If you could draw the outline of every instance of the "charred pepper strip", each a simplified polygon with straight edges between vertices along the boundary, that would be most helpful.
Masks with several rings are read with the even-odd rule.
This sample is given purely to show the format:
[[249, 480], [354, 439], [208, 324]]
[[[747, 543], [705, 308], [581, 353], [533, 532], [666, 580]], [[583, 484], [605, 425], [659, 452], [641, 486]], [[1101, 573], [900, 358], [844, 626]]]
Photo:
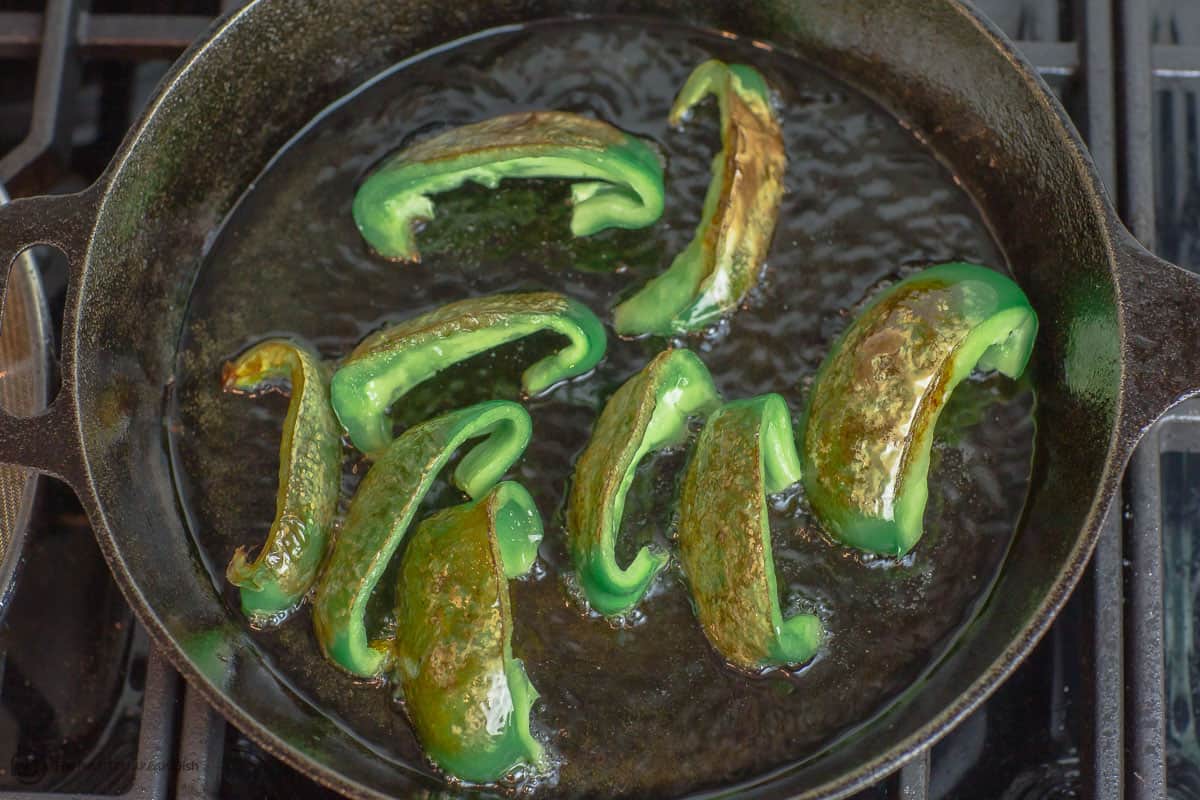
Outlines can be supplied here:
[[822, 638], [822, 626], [816, 615], [800, 614], [784, 619], [779, 604], [765, 495], [782, 491], [800, 480], [801, 470], [787, 404], [777, 393], [731, 402], [712, 413], [700, 435], [682, 486], [678, 535], [681, 562], [690, 584], [697, 615], [710, 642], [733, 666], [746, 670], [802, 664], [814, 656]]
[[398, 437], [368, 472], [357, 489], [318, 586], [314, 601], [314, 628], [325, 655], [351, 673], [365, 677], [377, 677], [386, 667], [390, 649], [387, 643], [369, 643], [364, 618], [367, 601], [393, 554], [401, 543], [420, 504], [435, 478], [456, 450], [471, 438], [488, 437], [462, 458], [453, 475], [454, 483], [471, 497], [479, 497], [493, 487], [525, 450], [532, 430], [529, 415], [519, 404], [506, 401], [490, 401], [449, 413], [414, 426]]
[[453, 129], [409, 147], [386, 160], [360, 187], [353, 201], [353, 216], [363, 237], [379, 254], [395, 260], [420, 261], [420, 255], [413, 240], [413, 222], [435, 217], [431, 195], [457, 188], [468, 180], [495, 189], [503, 178], [561, 178], [580, 181], [572, 186], [573, 213], [570, 227], [575, 236], [586, 236], [608, 228], [643, 228], [660, 218], [664, 203], [663, 171], [657, 155], [646, 144], [606, 123], [566, 112], [543, 111], [511, 114]]
[[616, 615], [631, 609], [642, 597], [655, 575], [668, 561], [667, 555], [644, 546], [626, 569], [617, 564], [615, 550], [624, 510], [626, 496], [639, 462], [651, 452], [685, 441], [689, 415], [707, 413], [721, 403], [706, 366], [689, 350], [667, 350], [655, 357], [645, 368], [618, 389], [603, 409], [588, 445], [576, 464], [567, 511], [568, 545], [587, 601], [604, 615]]
[[1023, 292], [1013, 281], [993, 270], [965, 263], [950, 263], [929, 268], [894, 285], [869, 305], [843, 334], [821, 366], [811, 390], [804, 428], [805, 486], [810, 503], [830, 533], [843, 542], [865, 550], [894, 555], [906, 554], [921, 537], [931, 445], [937, 419], [954, 388], [975, 369], [994, 370], [1016, 379], [1029, 361], [1038, 326], [1037, 318]]
[[769, 103], [769, 88], [759, 73], [751, 67], [710, 60], [700, 65], [690, 76], [670, 111], [670, 123], [677, 126], [691, 108], [709, 93], [716, 95], [721, 114], [722, 150], [712, 161], [712, 176], [705, 199], [701, 222], [690, 245], [675, 258], [669, 269], [615, 309], [614, 326], [619, 334], [673, 334], [697, 330], [712, 323], [737, 306], [757, 282], [772, 238], [782, 196], [786, 157], [779, 123]]
[[257, 344], [223, 369], [222, 384], [225, 391], [252, 394], [276, 388], [278, 380], [290, 380], [291, 396], [283, 429], [275, 518], [265, 543], [254, 562], [248, 561], [245, 548], [238, 547], [225, 572], [230, 583], [239, 587], [243, 612], [250, 618], [264, 623], [297, 606], [313, 583], [326, 550], [326, 543], [336, 510], [341, 482], [341, 432], [330, 406], [328, 376], [317, 355], [297, 343], [276, 339]]
[[523, 389], [534, 395], [563, 380], [590, 371], [603, 357], [607, 343], [603, 325], [587, 307], [559, 293], [542, 292], [525, 294], [501, 294], [455, 302], [372, 334], [360, 343], [333, 377], [331, 391], [334, 410], [357, 448], [370, 454], [387, 446], [392, 437], [387, 408], [415, 386], [450, 365], [506, 343], [549, 329], [568, 338], [568, 346], [530, 366], [522, 375]]
[[424, 750], [439, 766], [457, 778], [477, 783], [494, 782], [522, 763], [536, 767], [543, 758], [542, 746], [530, 734], [530, 710], [538, 696], [520, 660], [513, 657], [511, 641], [514, 626], [507, 581], [525, 575], [533, 564], [542, 535], [542, 521], [532, 497], [520, 484], [504, 481], [479, 500], [435, 513], [420, 525], [405, 549], [396, 594], [395, 674], [405, 700], [405, 707]]

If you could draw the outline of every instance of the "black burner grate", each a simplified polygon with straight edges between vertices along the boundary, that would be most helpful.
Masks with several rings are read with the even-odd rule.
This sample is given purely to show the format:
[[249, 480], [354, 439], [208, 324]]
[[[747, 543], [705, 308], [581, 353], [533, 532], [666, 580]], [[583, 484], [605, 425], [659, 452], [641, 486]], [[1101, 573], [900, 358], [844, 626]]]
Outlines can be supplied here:
[[[933, 748], [859, 798], [919, 800], [959, 798], [1084, 798], [1146, 800], [1169, 796], [1200, 799], [1200, 648], [1196, 647], [1200, 570], [1200, 443], [1200, 404], [1184, 405], [1169, 414], [1138, 450], [1085, 580], [1030, 658], [991, 699]], [[1200, 7], [1191, 0], [978, 0], [977, 4], [1011, 36], [1063, 101], [1089, 143], [1103, 178], [1136, 236], [1175, 262], [1200, 269]], [[163, 4], [97, 0], [87, 11], [75, 0], [51, 0], [46, 4], [0, 0], [0, 177], [16, 195], [75, 188], [96, 177], [164, 67], [229, 4], [210, 0], [172, 3], [168, 13], [149, 13]], [[124, 609], [130, 628], [103, 652], [118, 660], [115, 697], [106, 713], [120, 723], [97, 724], [88, 753], [41, 764], [25, 750], [0, 766], [0, 798], [47, 798], [46, 788], [74, 797], [284, 797], [294, 800], [332, 795], [286, 767], [225, 723], [153, 652]], [[79, 523], [61, 489], [49, 493], [40, 524], [57, 535]], [[4, 719], [20, 692], [0, 680], [0, 746], [9, 734]], [[0, 646], [12, 639], [14, 624], [0, 624]], [[37, 567], [30, 553], [25, 578]], [[21, 94], [35, 74], [36, 90]]]

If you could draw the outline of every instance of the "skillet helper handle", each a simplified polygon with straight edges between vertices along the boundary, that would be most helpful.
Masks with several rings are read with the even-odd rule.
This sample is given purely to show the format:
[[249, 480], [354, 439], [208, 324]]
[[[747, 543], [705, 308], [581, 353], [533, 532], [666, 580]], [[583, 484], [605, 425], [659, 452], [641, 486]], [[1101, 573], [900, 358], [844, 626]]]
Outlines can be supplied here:
[[1122, 403], [1120, 435], [1128, 453], [1152, 423], [1176, 403], [1200, 392], [1200, 276], [1162, 260], [1148, 251], [1128, 232], [1121, 230], [1115, 239], [1120, 310], [1124, 321], [1122, 344]]
[[[77, 489], [82, 485], [85, 471], [75, 392], [75, 342], [80, 308], [79, 299], [86, 250], [94, 222], [97, 203], [101, 193], [97, 185], [81, 193], [73, 195], [50, 195], [16, 200], [0, 207], [0, 299], [5, 298], [8, 279], [17, 256], [27, 248], [36, 245], [51, 245], [61, 250], [67, 257], [69, 275], [61, 341], [62, 351], [60, 364], [61, 388], [45, 410], [31, 417], [17, 417], [0, 408], [0, 462], [31, 468], [60, 479]], [[0, 326], [3, 322], [3, 310], [0, 306]]]

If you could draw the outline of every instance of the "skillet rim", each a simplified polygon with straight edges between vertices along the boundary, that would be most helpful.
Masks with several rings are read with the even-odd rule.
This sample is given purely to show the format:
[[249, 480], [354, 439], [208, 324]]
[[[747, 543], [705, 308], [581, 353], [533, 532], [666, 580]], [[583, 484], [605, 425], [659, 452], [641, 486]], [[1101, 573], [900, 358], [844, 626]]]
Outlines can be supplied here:
[[[889, 775], [931, 746], [988, 698], [1031, 651], [1050, 626], [1085, 572], [1128, 455], [1121, 443], [1126, 396], [1119, 391], [1100, 480], [1069, 554], [1029, 621], [969, 688], [912, 734], [891, 744], [881, 755], [819, 786], [792, 791], [787, 777], [799, 766], [794, 763], [720, 790], [690, 794], [692, 798], [723, 796], [736, 792], [786, 794], [799, 800], [845, 797]], [[360, 797], [389, 797], [298, 750], [248, 712], [208, 678], [183, 651], [134, 578], [122, 554], [96, 490], [78, 393], [72, 399], [82, 453], [82, 474], [76, 487], [90, 514], [97, 539], [118, 584], [151, 637], [175, 668], [228, 720], [273, 755], [332, 790]], [[1126, 332], [1126, 318], [1118, 272], [1117, 232], [1123, 231], [1091, 157], [1065, 110], [1030, 64], [992, 22], [962, 0], [943, 0], [944, 4], [973, 25], [1001, 55], [1053, 121], [1057, 137], [1052, 145], [1067, 148], [1066, 158], [1087, 191], [1090, 210], [1094, 214], [1102, 240], [1095, 244], [1103, 251], [1114, 290], [1118, 330]], [[94, 188], [99, 195], [84, 246], [81, 292], [87, 283], [87, 268], [99, 223], [107, 212], [111, 186], [141, 144], [152, 119], [172, 97], [176, 87], [219, 39], [268, 0], [254, 0], [217, 22], [178, 59]], [[903, 693], [874, 719], [891, 714], [903, 705]], [[80, 306], [74, 315], [74, 339], [79, 340]], [[1123, 358], [1119, 363], [1123, 384], [1127, 371]], [[72, 365], [77, 386], [78, 361]], [[848, 739], [842, 737], [832, 747], [844, 745]]]

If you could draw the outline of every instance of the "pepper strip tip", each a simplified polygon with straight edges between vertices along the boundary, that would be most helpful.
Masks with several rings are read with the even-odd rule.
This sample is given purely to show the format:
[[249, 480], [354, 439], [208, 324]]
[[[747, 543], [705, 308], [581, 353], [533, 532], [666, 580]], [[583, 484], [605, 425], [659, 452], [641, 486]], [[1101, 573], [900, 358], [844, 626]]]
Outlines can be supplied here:
[[224, 392], [232, 392], [237, 390], [238, 372], [237, 363], [228, 361], [222, 365], [221, 387]]
[[994, 370], [1012, 379], [1019, 378], [1026, 368], [1031, 357], [1038, 328], [1037, 315], [1029, 313], [1026, 309], [1017, 308], [1002, 312], [996, 318], [996, 328], [1010, 328], [1010, 333], [1001, 340], [988, 347], [979, 358], [976, 368], [982, 371]]
[[242, 612], [252, 623], [259, 624], [275, 623], [279, 617], [296, 608], [302, 601], [304, 595], [297, 596], [282, 589], [277, 582], [263, 579], [261, 575], [262, 570], [258, 560], [249, 560], [247, 548], [238, 546], [225, 571], [226, 580], [231, 584], [238, 587]]
[[606, 351], [607, 337], [603, 324], [589, 308], [570, 297], [566, 296], [562, 316], [569, 324], [557, 322], [549, 326], [556, 332], [566, 337], [569, 342], [567, 347], [538, 361], [522, 373], [522, 390], [529, 396], [539, 395], [561, 381], [587, 373], [597, 365]]
[[[763, 396], [761, 402], [757, 403], [761, 417], [759, 445], [763, 452], [764, 490], [769, 494], [781, 492], [801, 480], [802, 467], [796, 447], [790, 411], [783, 397], [773, 392]], [[744, 402], [752, 405], [753, 400]]]
[[505, 671], [513, 701], [514, 724], [517, 728], [518, 737], [523, 746], [525, 759], [538, 770], [545, 765], [546, 754], [542, 745], [532, 734], [530, 722], [534, 705], [540, 695], [529, 678], [522, 659], [512, 658], [506, 665]]
[[495, 512], [497, 537], [506, 578], [513, 579], [524, 576], [534, 564], [544, 533], [542, 518], [535, 501], [524, 486], [511, 480], [496, 485], [494, 491], [496, 498]]
[[[415, 241], [414, 224], [433, 220], [436, 215], [434, 203], [426, 195], [392, 194], [390, 182], [368, 180], [355, 195], [352, 205], [352, 214], [357, 228], [362, 236], [382, 258], [399, 263], [420, 263], [421, 255]], [[383, 213], [376, 213], [377, 207]]]
[[771, 665], [791, 666], [804, 664], [815, 657], [825, 637], [825, 631], [818, 616], [811, 614], [796, 614], [783, 620], [776, 640], [769, 648], [769, 661]]
[[744, 98], [754, 98], [756, 102], [769, 96], [770, 89], [762, 75], [755, 68], [741, 64], [728, 64], [717, 59], [710, 59], [695, 68], [676, 97], [669, 112], [668, 119], [670, 125], [677, 126], [682, 124], [691, 110], [709, 94], [719, 96], [727, 80], [734, 92]]
[[[509, 467], [517, 461], [527, 448], [532, 436], [532, 422], [528, 413], [520, 405], [506, 401], [490, 401], [506, 405], [496, 407], [504, 409], [503, 415], [498, 415], [496, 420], [488, 430], [489, 437], [478, 444], [461, 459], [453, 475], [454, 484], [470, 497], [479, 497], [500, 480]], [[521, 410], [519, 414], [512, 411], [513, 406]]]
[[575, 237], [586, 237], [610, 228], [640, 228], [646, 225], [644, 221], [648, 217], [654, 220], [660, 217], [664, 209], [665, 201], [662, 195], [646, 192], [640, 194], [601, 182], [576, 183], [572, 187], [572, 209], [570, 229]]
[[591, 580], [583, 582], [585, 597], [593, 608], [606, 617], [618, 616], [633, 609], [648, 590], [655, 577], [669, 562], [669, 554], [647, 546], [642, 548], [627, 567], [621, 568], [613, 557], [610, 563], [593, 562], [587, 570]]

